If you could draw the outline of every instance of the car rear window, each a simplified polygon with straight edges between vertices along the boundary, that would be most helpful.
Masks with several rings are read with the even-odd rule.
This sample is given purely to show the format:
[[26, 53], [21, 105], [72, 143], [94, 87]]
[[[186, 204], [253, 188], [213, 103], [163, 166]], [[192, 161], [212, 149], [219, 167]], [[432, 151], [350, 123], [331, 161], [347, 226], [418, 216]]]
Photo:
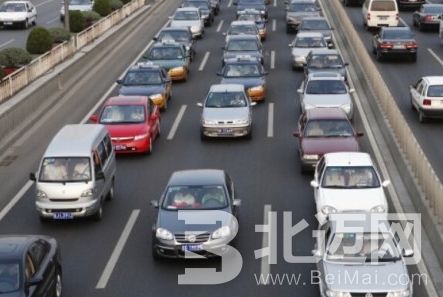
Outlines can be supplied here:
[[374, 11], [394, 11], [396, 10], [395, 3], [394, 1], [373, 1], [372, 3], [371, 10]]

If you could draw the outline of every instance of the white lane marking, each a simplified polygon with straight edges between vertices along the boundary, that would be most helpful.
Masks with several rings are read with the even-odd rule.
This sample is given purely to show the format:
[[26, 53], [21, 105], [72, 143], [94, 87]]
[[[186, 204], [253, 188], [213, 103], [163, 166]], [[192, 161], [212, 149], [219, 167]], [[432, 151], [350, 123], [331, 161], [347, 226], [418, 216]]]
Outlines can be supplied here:
[[232, 4], [234, 0], [230, 0], [232, 1], [229, 1], [227, 7], [231, 7]]
[[275, 51], [271, 51], [270, 67], [272, 69], [276, 68], [275, 67]]
[[5, 42], [1, 44], [0, 43], [0, 48], [5, 46], [15, 41], [15, 39], [11, 39], [11, 40]]
[[272, 31], [276, 31], [276, 19], [273, 19], [272, 22]]
[[40, 3], [34, 5], [35, 7], [39, 7], [45, 4], [51, 3], [54, 1], [52, 0], [46, 0], [48, 1], [44, 1]]
[[440, 58], [432, 49], [429, 48], [427, 49], [430, 53], [440, 64], [441, 65], [443, 66], [443, 62]]
[[399, 22], [403, 24], [403, 26], [408, 27], [409, 25], [401, 18], [399, 18]]
[[130, 234], [132, 230], [136, 220], [140, 212], [139, 208], [132, 211], [132, 212], [120, 237], [102, 274], [99, 281], [96, 286], [96, 289], [101, 289], [105, 288], [114, 269], [119, 257]]
[[59, 17], [57, 17], [53, 19], [46, 22], [46, 24], [49, 24], [59, 21]]
[[210, 53], [211, 52], [206, 52], [198, 69], [198, 71], [202, 71], [203, 70], [206, 63], [209, 57]]
[[220, 32], [221, 29], [224, 23], [224, 20], [222, 20], [218, 23], [220, 24], [217, 26], [216, 32]]
[[[263, 276], [260, 283], [261, 285], [265, 285], [269, 284], [269, 277], [265, 277], [265, 276], [269, 276], [270, 272], [270, 268], [269, 259], [270, 258], [272, 254], [271, 250], [272, 246], [269, 242], [269, 233], [267, 232], [263, 232], [262, 243], [262, 248], [268, 248], [268, 253], [267, 251], [268, 256], [265, 256], [261, 258], [260, 275]], [[270, 214], [272, 210], [271, 205], [267, 204], [265, 205], [264, 206], [264, 221], [263, 226], [269, 226], [270, 222], [269, 221], [269, 214]], [[269, 231], [270, 233], [272, 228], [271, 227]]]
[[269, 103], [268, 108], [268, 118], [267, 133], [267, 137], [269, 138], [273, 137], [274, 128], [273, 123], [274, 125], [274, 103]]
[[187, 105], [182, 105], [176, 118], [167, 137], [168, 140], [174, 139], [173, 138], [175, 134], [179, 124], [182, 118], [187, 107]]
[[21, 198], [29, 189], [33, 184], [33, 182], [32, 181], [28, 181], [14, 197], [9, 202], [1, 211], [0, 214], [0, 221], [2, 220], [15, 205]]

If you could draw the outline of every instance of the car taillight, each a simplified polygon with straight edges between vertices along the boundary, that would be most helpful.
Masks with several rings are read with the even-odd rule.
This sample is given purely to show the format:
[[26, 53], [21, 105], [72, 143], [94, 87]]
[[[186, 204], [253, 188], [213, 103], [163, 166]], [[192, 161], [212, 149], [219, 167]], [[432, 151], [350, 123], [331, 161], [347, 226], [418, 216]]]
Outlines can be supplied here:
[[417, 43], [415, 42], [410, 42], [408, 43], [404, 46], [408, 49], [417, 48]]
[[427, 15], [422, 19], [425, 21], [433, 21], [433, 16], [429, 15]]
[[431, 104], [431, 100], [429, 99], [423, 99], [423, 105], [426, 106], [430, 106]]
[[370, 13], [367, 13], [367, 20], [370, 20], [371, 16], [370, 17]]
[[399, 18], [399, 14], [396, 14], [396, 20], [400, 19]]
[[383, 42], [380, 44], [380, 48], [391, 49], [393, 48], [393, 45], [389, 42]]

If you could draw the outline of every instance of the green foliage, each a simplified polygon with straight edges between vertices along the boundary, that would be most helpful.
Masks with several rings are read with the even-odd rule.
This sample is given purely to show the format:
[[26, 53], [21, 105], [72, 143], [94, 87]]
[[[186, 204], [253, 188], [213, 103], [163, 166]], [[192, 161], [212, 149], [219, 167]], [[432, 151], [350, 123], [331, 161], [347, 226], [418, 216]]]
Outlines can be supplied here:
[[132, 1], [133, 0], [121, 0], [123, 4], [124, 5]]
[[86, 23], [86, 26], [89, 26], [97, 22], [101, 17], [97, 12], [93, 11], [82, 11], [82, 13]]
[[6, 68], [18, 68], [25, 65], [30, 63], [32, 61], [32, 57], [31, 55], [27, 50], [20, 48], [11, 47], [0, 51], [0, 64]]
[[71, 32], [76, 33], [80, 32], [84, 30], [86, 26], [86, 21], [81, 11], [75, 10], [70, 10], [69, 13], [69, 27]]
[[47, 29], [49, 32], [52, 38], [54, 43], [62, 43], [62, 42], [70, 40], [71, 36], [71, 33], [67, 30], [65, 28], [57, 27], [55, 28], [49, 28]]
[[123, 4], [124, 3], [120, 0], [109, 0], [110, 5], [112, 10], [114, 11], [119, 9], [122, 8]]
[[34, 28], [33, 28], [29, 34], [28, 37], [26, 47], [27, 51], [31, 54], [41, 54], [46, 53], [46, 52], [51, 50], [53, 45], [53, 40], [51, 35], [47, 29], [43, 27], [38, 26]]
[[95, 0], [93, 6], [93, 11], [97, 12], [100, 16], [104, 17], [108, 15], [112, 12], [112, 9], [110, 4], [110, 0]]

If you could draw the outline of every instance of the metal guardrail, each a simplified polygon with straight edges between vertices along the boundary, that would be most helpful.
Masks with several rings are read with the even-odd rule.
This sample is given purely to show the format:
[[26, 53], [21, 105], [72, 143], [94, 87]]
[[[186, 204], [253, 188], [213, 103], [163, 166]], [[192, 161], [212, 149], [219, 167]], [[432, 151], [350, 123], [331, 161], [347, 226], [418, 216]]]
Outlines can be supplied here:
[[330, 5], [334, 6], [334, 11], [339, 17], [342, 28], [346, 33], [347, 38], [353, 49], [358, 55], [361, 64], [361, 68], [373, 89], [375, 95], [381, 108], [383, 115], [390, 126], [400, 149], [402, 151], [415, 178], [439, 223], [443, 225], [443, 186], [411, 130], [399, 109], [393, 97], [370, 57], [365, 46], [362, 42], [352, 23], [343, 8], [340, 1], [330, 1]]
[[70, 40], [62, 43], [51, 49], [51, 50], [35, 59], [25, 66], [18, 69], [4, 78], [0, 83], [0, 104], [4, 102], [35, 80], [62, 62], [74, 55], [76, 52], [102, 35], [111, 28], [133, 13], [145, 4], [145, 0], [133, 0], [104, 18], [101, 19], [96, 23], [79, 33], [74, 35]]

